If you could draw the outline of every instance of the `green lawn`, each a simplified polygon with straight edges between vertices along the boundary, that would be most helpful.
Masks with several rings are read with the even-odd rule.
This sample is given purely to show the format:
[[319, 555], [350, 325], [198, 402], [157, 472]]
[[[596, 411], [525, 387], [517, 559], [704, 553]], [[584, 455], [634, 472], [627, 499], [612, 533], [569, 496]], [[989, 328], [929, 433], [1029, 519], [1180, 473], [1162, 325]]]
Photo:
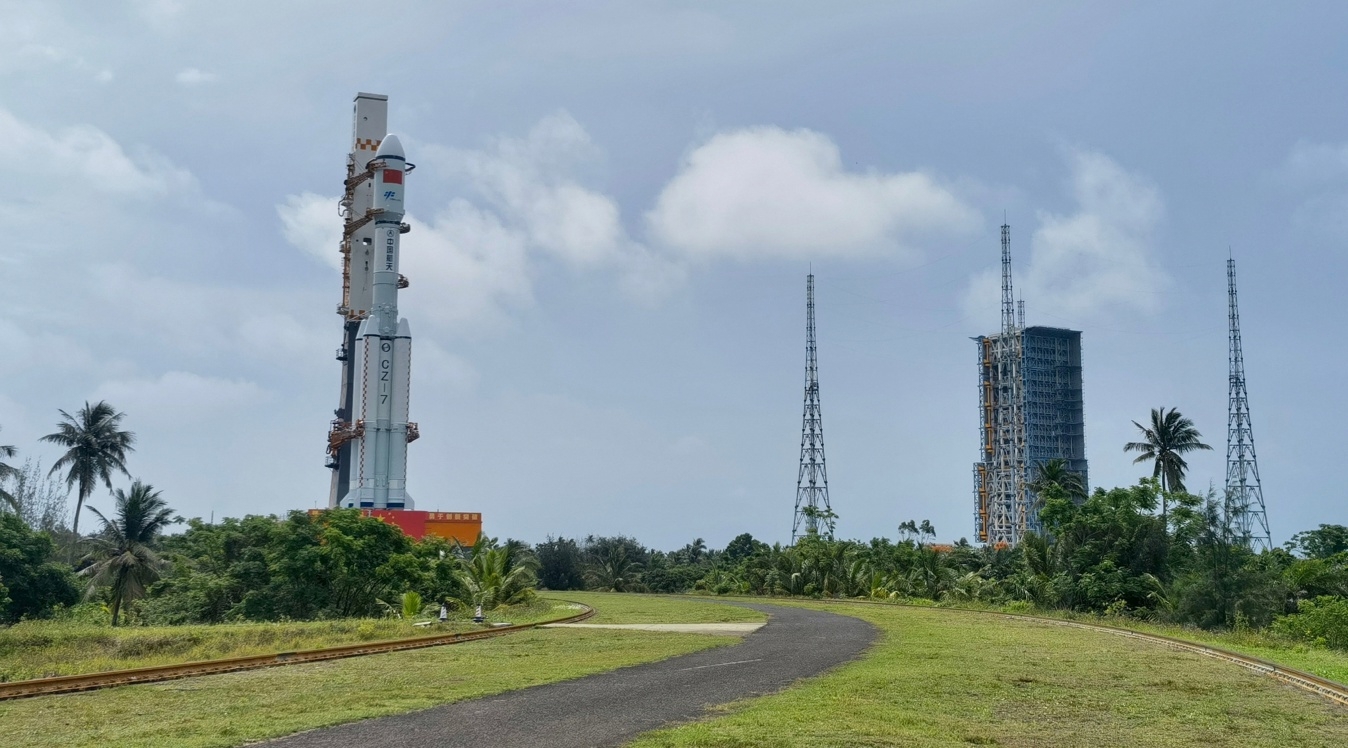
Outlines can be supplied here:
[[[0, 681], [76, 674], [317, 648], [370, 641], [402, 638], [481, 628], [466, 619], [466, 613], [463, 619], [420, 628], [398, 619], [347, 619], [331, 621], [142, 627], [134, 626], [114, 628], [99, 625], [53, 621], [31, 621], [0, 629]], [[567, 616], [577, 612], [550, 600], [527, 606], [497, 609], [488, 616], [488, 620], [524, 623]]]
[[[1348, 652], [1279, 639], [1261, 632], [1210, 632], [1199, 629], [1160, 625], [1130, 620], [1105, 619], [1099, 622], [1105, 625], [1132, 629], [1210, 645], [1266, 660], [1295, 669], [1303, 670], [1340, 683], [1348, 684]], [[1095, 622], [1082, 619], [1088, 623]]]
[[76, 694], [0, 702], [0, 745], [30, 748], [104, 748], [232, 746], [304, 730], [374, 717], [408, 712], [450, 702], [572, 678], [713, 647], [738, 643], [738, 638], [609, 630], [545, 629], [463, 644], [319, 663], [272, 668]]
[[904, 607], [787, 603], [856, 616], [876, 624], [883, 631], [881, 641], [864, 658], [782, 693], [729, 708], [727, 716], [651, 733], [634, 743], [639, 748], [679, 746], [1042, 746], [1192, 746], [1267, 747], [1348, 745], [1348, 710], [1232, 665], [1107, 634], [982, 614]]
[[574, 601], [592, 606], [598, 611], [597, 615], [587, 620], [586, 623], [624, 624], [634, 623], [694, 623], [757, 622], [765, 620], [765, 614], [731, 604], [716, 602], [704, 602], [696, 598], [624, 593], [606, 593], [568, 591], [540, 593], [547, 599]]

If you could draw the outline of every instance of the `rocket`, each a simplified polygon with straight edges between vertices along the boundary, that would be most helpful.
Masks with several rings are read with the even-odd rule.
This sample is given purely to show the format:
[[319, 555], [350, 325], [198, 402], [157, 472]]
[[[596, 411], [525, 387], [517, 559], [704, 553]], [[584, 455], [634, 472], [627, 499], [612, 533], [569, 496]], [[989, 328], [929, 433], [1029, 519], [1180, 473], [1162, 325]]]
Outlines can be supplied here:
[[354, 461], [348, 492], [339, 504], [344, 508], [413, 509], [413, 500], [406, 490], [407, 444], [418, 436], [416, 425], [409, 423], [409, 401], [411, 338], [409, 321], [398, 316], [397, 298], [401, 277], [399, 273], [400, 236], [403, 231], [405, 177], [411, 170], [398, 137], [388, 134], [381, 142], [371, 163], [373, 236], [371, 258], [372, 292], [370, 313], [360, 323], [352, 353], [354, 428], [350, 453]]

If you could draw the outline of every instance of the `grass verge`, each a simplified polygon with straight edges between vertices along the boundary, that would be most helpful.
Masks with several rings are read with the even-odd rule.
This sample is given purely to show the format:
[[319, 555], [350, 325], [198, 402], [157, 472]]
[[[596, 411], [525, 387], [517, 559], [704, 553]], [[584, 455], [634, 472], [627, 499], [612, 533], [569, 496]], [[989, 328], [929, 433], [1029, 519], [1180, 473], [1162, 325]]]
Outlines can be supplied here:
[[1106, 634], [981, 614], [892, 606], [851, 606], [781, 601], [861, 618], [881, 628], [882, 638], [866, 657], [777, 695], [732, 706], [727, 716], [647, 734], [632, 745], [638, 748], [689, 746], [1074, 746], [1227, 746], [1234, 747], [1339, 746], [1348, 744], [1348, 713], [1318, 698], [1229, 664]]
[[1286, 640], [1259, 631], [1211, 632], [1196, 628], [1154, 624], [1133, 619], [1103, 618], [1099, 619], [1079, 618], [1082, 623], [1094, 623], [1161, 635], [1214, 646], [1308, 672], [1348, 685], [1348, 652]]
[[605, 630], [547, 629], [450, 646], [196, 678], [77, 694], [0, 702], [0, 744], [44, 748], [181, 746], [187, 748], [224, 747], [362, 719], [408, 712], [450, 702], [559, 681], [737, 642], [728, 637]]
[[569, 600], [592, 606], [598, 611], [596, 616], [589, 619], [585, 623], [604, 624], [759, 622], [766, 620], [766, 615], [760, 612], [730, 604], [700, 601], [693, 598], [643, 594], [566, 591], [541, 593], [544, 597], [555, 601]]
[[[112, 628], [108, 626], [58, 621], [27, 621], [0, 630], [0, 681], [68, 675], [300, 650], [481, 628], [465, 618], [419, 628], [400, 619], [347, 619], [328, 621]], [[527, 623], [570, 615], [576, 612], [553, 600], [541, 600], [531, 605], [497, 609], [488, 616], [488, 620]]]

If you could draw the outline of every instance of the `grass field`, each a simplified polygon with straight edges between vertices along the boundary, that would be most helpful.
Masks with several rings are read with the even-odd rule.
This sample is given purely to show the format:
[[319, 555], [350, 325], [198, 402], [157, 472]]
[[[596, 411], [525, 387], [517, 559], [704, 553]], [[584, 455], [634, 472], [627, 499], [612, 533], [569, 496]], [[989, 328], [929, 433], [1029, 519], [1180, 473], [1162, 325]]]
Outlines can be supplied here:
[[[1284, 666], [1309, 672], [1348, 685], [1348, 651], [1336, 650], [1279, 637], [1265, 630], [1227, 631], [1208, 631], [1192, 627], [1151, 623], [1130, 617], [1103, 617], [1074, 614], [1056, 610], [1042, 611], [1035, 610], [1023, 614], [1103, 625], [1161, 635], [1214, 646], [1270, 661]], [[988, 610], [1021, 613], [991, 606]]]
[[1262, 632], [1210, 632], [1199, 629], [1160, 625], [1130, 620], [1103, 619], [1100, 623], [1121, 628], [1127, 628], [1206, 644], [1274, 662], [1292, 668], [1303, 670], [1348, 685], [1348, 652], [1309, 645], [1277, 638]]
[[629, 624], [634, 623], [694, 623], [757, 622], [765, 620], [766, 614], [727, 603], [703, 602], [695, 598], [623, 593], [606, 593], [567, 591], [542, 593], [545, 599], [574, 601], [592, 606], [598, 611], [596, 616], [589, 619], [585, 623]]
[[1110, 635], [979, 614], [917, 608], [788, 603], [857, 616], [880, 626], [883, 638], [865, 658], [782, 693], [729, 708], [727, 716], [648, 734], [632, 745], [641, 748], [685, 746], [1035, 746], [1224, 746], [1235, 747], [1340, 746], [1348, 744], [1348, 710], [1229, 664]]
[[[0, 629], [0, 681], [67, 675], [213, 659], [290, 651], [480, 628], [466, 619], [419, 628], [399, 619], [346, 619], [333, 621], [112, 628], [98, 625], [52, 621], [31, 621]], [[488, 620], [524, 623], [567, 616], [575, 612], [549, 600], [527, 606], [497, 609], [488, 616]]]
[[427, 708], [439, 704], [568, 679], [694, 651], [737, 643], [737, 638], [696, 635], [604, 630], [548, 629], [444, 647], [110, 689], [87, 693], [0, 702], [0, 745], [33, 748], [121, 748], [233, 746], [308, 729]]

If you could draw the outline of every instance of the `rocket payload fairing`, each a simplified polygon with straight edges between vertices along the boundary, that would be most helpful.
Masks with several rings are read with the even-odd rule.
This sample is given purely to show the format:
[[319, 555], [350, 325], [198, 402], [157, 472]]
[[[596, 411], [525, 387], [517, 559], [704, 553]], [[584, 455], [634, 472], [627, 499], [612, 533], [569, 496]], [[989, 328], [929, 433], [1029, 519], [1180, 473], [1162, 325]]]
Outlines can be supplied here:
[[413, 502], [406, 490], [407, 444], [418, 436], [415, 424], [409, 423], [409, 401], [411, 338], [409, 322], [398, 317], [397, 296], [399, 287], [404, 284], [398, 271], [404, 200], [404, 180], [411, 169], [397, 136], [389, 135], [383, 138], [368, 168], [372, 175], [372, 208], [369, 214], [374, 226], [370, 256], [371, 300], [369, 314], [360, 323], [351, 355], [353, 420], [350, 432], [350, 489], [338, 504], [344, 508], [413, 509]]

